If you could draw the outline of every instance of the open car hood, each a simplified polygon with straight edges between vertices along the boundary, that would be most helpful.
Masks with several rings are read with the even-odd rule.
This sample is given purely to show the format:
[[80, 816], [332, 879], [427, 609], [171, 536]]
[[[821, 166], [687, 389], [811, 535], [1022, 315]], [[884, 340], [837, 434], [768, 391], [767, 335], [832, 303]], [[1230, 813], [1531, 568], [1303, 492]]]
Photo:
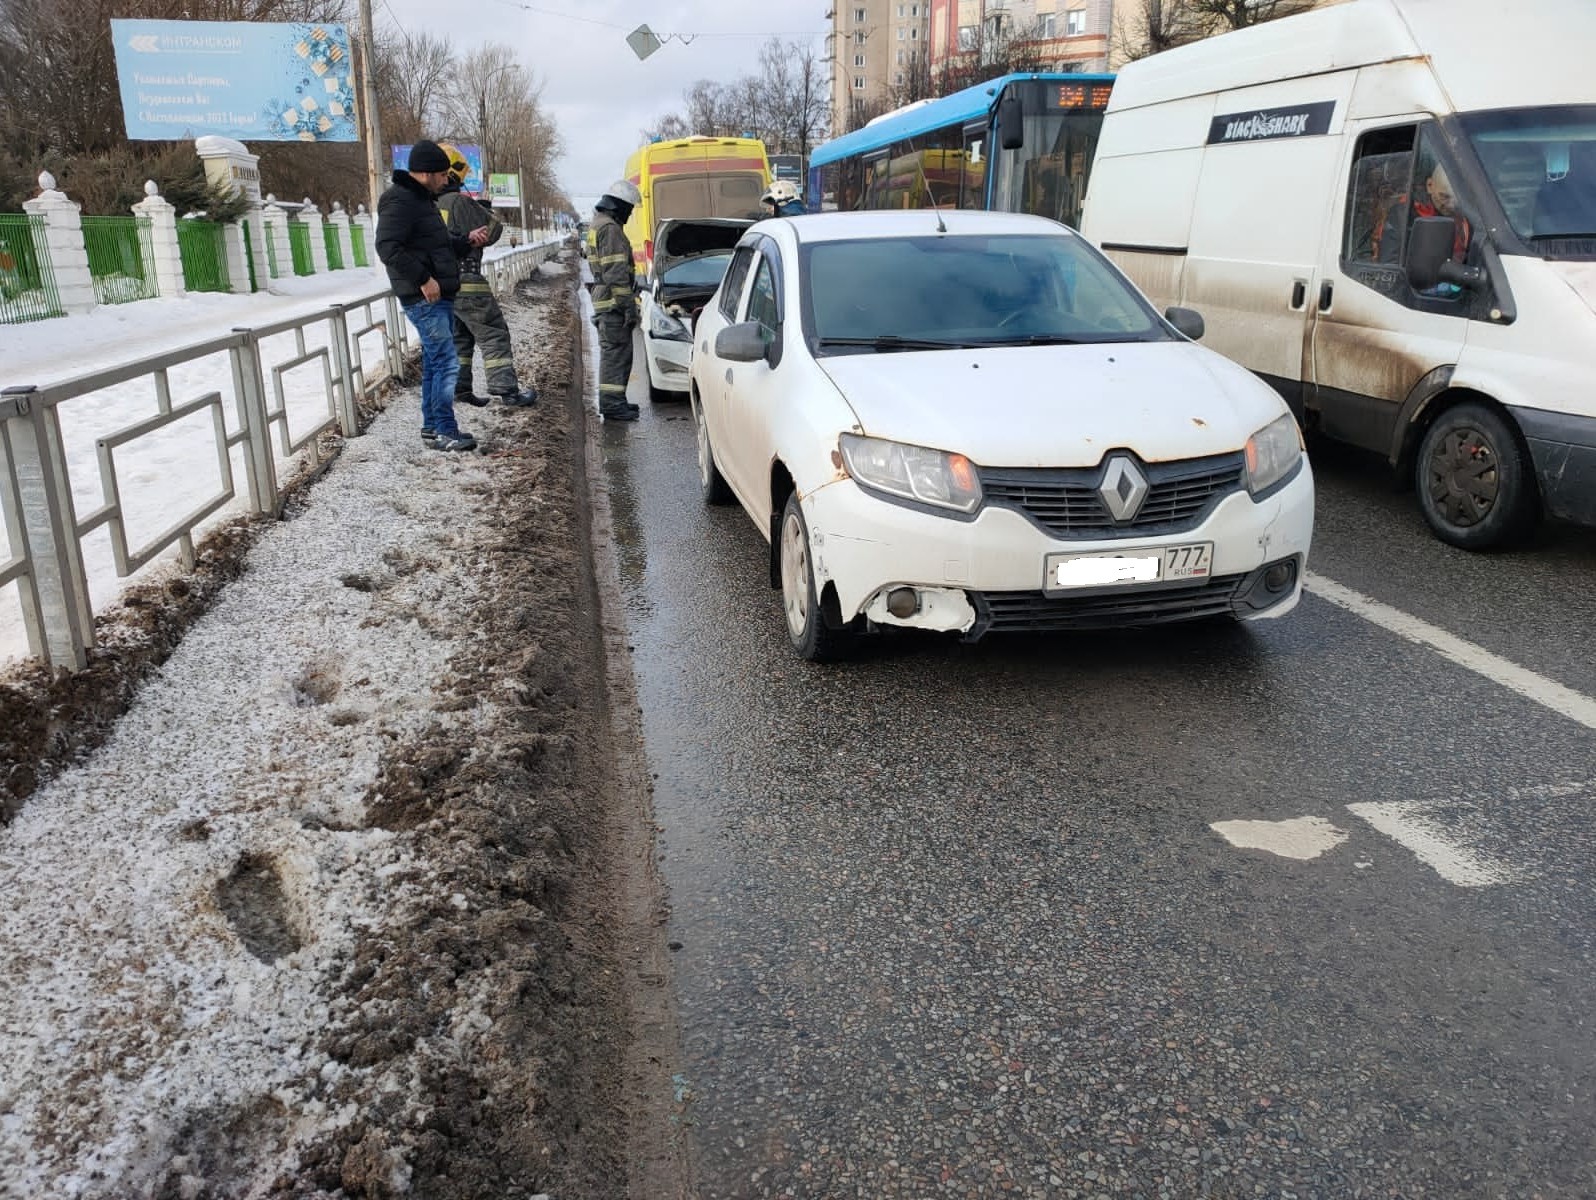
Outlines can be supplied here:
[[659, 223], [655, 231], [653, 269], [654, 277], [659, 278], [669, 269], [681, 262], [707, 253], [722, 252], [732, 249], [754, 222], [748, 219], [736, 218], [667, 218]]

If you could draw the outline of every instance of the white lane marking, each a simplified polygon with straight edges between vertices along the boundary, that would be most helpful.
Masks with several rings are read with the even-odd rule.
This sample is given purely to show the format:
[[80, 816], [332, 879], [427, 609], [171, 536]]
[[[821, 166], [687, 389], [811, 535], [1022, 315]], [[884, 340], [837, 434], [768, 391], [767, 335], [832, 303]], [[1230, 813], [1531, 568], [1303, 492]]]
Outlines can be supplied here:
[[1424, 621], [1311, 572], [1304, 577], [1308, 590], [1414, 643], [1431, 648], [1449, 660], [1520, 695], [1590, 729], [1596, 730], [1596, 700], [1518, 665]]
[[1322, 817], [1308, 816], [1283, 821], [1237, 820], [1211, 823], [1210, 828], [1238, 848], [1264, 850], [1282, 857], [1305, 861], [1316, 858], [1344, 842], [1348, 835]]
[[1589, 783], [1568, 783], [1539, 785], [1527, 787], [1510, 787], [1507, 793], [1512, 800], [1552, 800], [1578, 796], [1596, 790], [1596, 785]]
[[1482, 887], [1514, 882], [1522, 877], [1520, 873], [1505, 865], [1455, 845], [1426, 818], [1426, 812], [1435, 806], [1429, 802], [1413, 801], [1353, 803], [1347, 809], [1380, 832], [1400, 843], [1449, 882], [1461, 887]]

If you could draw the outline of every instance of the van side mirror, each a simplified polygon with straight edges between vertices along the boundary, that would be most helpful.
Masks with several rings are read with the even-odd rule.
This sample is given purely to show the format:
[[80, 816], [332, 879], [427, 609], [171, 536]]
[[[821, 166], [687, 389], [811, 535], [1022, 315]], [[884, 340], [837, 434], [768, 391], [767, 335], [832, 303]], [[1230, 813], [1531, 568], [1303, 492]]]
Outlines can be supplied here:
[[1405, 256], [1408, 281], [1416, 291], [1427, 292], [1443, 282], [1474, 289], [1485, 287], [1488, 275], [1482, 268], [1470, 266], [1452, 261], [1456, 231], [1454, 219], [1450, 217], [1419, 217], [1410, 229]]
[[1205, 332], [1205, 322], [1200, 313], [1190, 308], [1173, 306], [1165, 310], [1165, 319], [1183, 336], [1193, 341], [1201, 340]]
[[1023, 108], [1019, 94], [1014, 89], [1006, 90], [999, 102], [997, 128], [1000, 149], [1013, 150], [1021, 149], [1024, 144]]
[[732, 362], [747, 362], [768, 361], [769, 348], [763, 334], [762, 326], [757, 321], [746, 321], [722, 329], [716, 336], [714, 349], [717, 357]]

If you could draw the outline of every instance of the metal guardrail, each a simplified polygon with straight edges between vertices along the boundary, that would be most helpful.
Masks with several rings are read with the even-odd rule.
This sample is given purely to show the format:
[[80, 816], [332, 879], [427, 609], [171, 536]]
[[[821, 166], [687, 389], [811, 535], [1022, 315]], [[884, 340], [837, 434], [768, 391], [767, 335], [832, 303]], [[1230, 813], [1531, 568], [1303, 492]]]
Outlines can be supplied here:
[[[271, 441], [285, 459], [303, 450], [312, 467], [319, 462], [318, 435], [336, 428], [345, 438], [359, 435], [358, 400], [384, 378], [400, 376], [413, 331], [393, 294], [386, 289], [309, 314], [253, 327], [47, 385], [5, 387], [0, 394], [0, 500], [11, 557], [0, 562], [0, 593], [16, 584], [30, 653], [55, 667], [81, 670], [94, 643], [94, 626], [82, 546], [85, 536], [107, 526], [117, 575], [125, 579], [175, 544], [185, 569], [193, 569], [197, 529], [238, 497], [231, 452], [240, 451], [249, 513], [278, 516], [285, 493]], [[218, 490], [139, 546], [130, 545], [116, 452], [179, 421], [209, 412], [221, 482]], [[104, 388], [146, 377], [153, 379], [157, 412], [97, 439], [97, 472], [103, 503], [79, 516], [58, 410], [63, 403]], [[224, 395], [215, 389], [174, 403], [169, 371], [219, 352], [229, 355], [236, 430], [227, 432]], [[283, 379], [298, 367], [320, 362], [327, 415], [308, 428], [292, 428]], [[518, 249], [487, 264], [495, 291], [511, 288], [559, 249], [559, 241]], [[279, 362], [262, 347], [266, 339], [292, 332], [295, 352]], [[326, 346], [311, 347], [305, 330], [321, 322], [330, 326]], [[374, 332], [382, 338], [381, 356], [367, 363], [362, 345]]]

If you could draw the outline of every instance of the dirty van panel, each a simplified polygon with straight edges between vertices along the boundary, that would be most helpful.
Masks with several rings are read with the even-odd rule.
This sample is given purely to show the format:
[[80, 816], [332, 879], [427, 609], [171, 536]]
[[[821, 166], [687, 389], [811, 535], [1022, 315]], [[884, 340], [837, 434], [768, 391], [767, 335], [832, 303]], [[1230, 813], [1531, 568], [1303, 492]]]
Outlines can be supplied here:
[[1319, 429], [1328, 436], [1383, 454], [1389, 453], [1401, 407], [1420, 380], [1432, 370], [1456, 360], [1444, 358], [1446, 346], [1430, 342], [1426, 349], [1440, 360], [1421, 357], [1413, 334], [1375, 326], [1363, 326], [1320, 318], [1315, 335], [1316, 392], [1314, 401]]
[[1177, 252], [1161, 253], [1111, 248], [1107, 250], [1108, 257], [1135, 283], [1159, 311], [1181, 303], [1185, 255]]
[[1200, 258], [1194, 254], [1186, 261], [1182, 297], [1176, 302], [1203, 314], [1207, 329], [1204, 345], [1262, 375], [1292, 381], [1300, 381], [1303, 347], [1307, 331], [1307, 315], [1302, 306], [1292, 307], [1295, 296], [1311, 297], [1315, 286], [1314, 267]]

